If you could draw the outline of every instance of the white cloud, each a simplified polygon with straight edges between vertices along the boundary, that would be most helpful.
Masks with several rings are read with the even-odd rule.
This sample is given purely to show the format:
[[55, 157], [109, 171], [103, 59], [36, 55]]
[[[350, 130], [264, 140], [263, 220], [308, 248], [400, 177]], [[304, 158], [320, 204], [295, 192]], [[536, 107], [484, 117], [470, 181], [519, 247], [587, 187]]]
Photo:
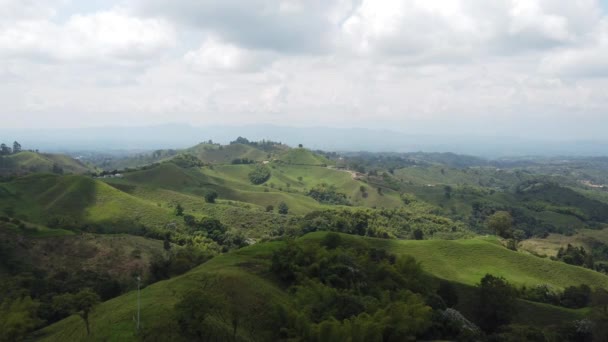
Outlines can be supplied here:
[[272, 60], [272, 53], [261, 51], [253, 51], [241, 48], [233, 44], [223, 42], [216, 38], [207, 38], [197, 50], [189, 51], [184, 57], [185, 62], [189, 65], [196, 71], [202, 72], [223, 71], [241, 71], [245, 72], [254, 71], [267, 64]]
[[272, 122], [283, 119], [286, 124], [382, 127], [400, 129], [427, 126], [435, 132], [489, 130], [519, 132], [517, 128], [550, 121], [567, 124], [582, 117], [608, 124], [599, 114], [608, 112], [608, 57], [608, 18], [597, 0], [332, 0], [253, 0], [249, 1], [173, 0], [121, 0], [121, 7], [93, 9], [74, 1], [66, 13], [62, 0], [0, 0], [0, 116], [22, 112], [39, 125], [87, 122], [98, 124], [129, 124], [180, 121], [201, 124]]
[[0, 56], [9, 57], [43, 59], [54, 61], [82, 61], [86, 62], [97, 61], [137, 61], [156, 56], [175, 44], [175, 35], [171, 26], [162, 19], [148, 18], [144, 19], [131, 16], [119, 8], [85, 15], [72, 15], [65, 23], [57, 23], [47, 19], [21, 20], [0, 26]]
[[562, 49], [546, 56], [543, 60], [541, 66], [541, 70], [547, 73], [570, 77], [608, 77], [608, 18], [604, 18], [595, 30], [590, 33], [588, 40], [578, 45]]

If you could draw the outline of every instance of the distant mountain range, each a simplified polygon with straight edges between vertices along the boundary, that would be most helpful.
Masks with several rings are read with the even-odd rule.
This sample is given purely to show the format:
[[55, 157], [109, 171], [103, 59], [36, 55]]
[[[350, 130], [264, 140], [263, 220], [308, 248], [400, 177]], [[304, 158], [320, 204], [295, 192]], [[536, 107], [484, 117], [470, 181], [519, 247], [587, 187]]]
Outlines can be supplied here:
[[168, 125], [121, 127], [99, 127], [63, 129], [0, 129], [0, 140], [11, 142], [15, 140], [20, 141], [25, 148], [35, 148], [48, 152], [135, 150], [148, 150], [166, 148], [185, 148], [210, 139], [220, 143], [227, 143], [239, 136], [254, 140], [268, 139], [285, 143], [292, 146], [302, 144], [309, 148], [333, 151], [409, 152], [421, 151], [428, 152], [452, 152], [487, 157], [538, 155], [598, 156], [608, 154], [608, 141], [552, 140], [543, 140], [532, 137], [501, 137], [495, 136], [435, 135], [431, 133], [410, 134], [387, 130], [379, 130], [363, 128], [297, 127], [273, 125], [215, 126], [196, 127], [184, 124], [166, 124]]

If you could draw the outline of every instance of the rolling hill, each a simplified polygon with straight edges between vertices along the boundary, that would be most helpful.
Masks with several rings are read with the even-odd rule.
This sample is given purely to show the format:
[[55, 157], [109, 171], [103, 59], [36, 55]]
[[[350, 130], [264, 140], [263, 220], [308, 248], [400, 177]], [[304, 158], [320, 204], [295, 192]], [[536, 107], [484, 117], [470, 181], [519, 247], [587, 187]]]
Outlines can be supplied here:
[[[135, 340], [140, 338], [156, 341], [170, 340], [177, 341], [185, 340], [178, 334], [173, 308], [183, 295], [193, 289], [202, 288], [213, 293], [229, 292], [249, 314], [240, 322], [240, 326], [252, 326], [273, 319], [272, 310], [264, 309], [277, 304], [290, 306], [294, 304], [293, 299], [268, 271], [272, 252], [283, 246], [285, 242], [271, 242], [248, 247], [215, 258], [184, 275], [154, 284], [142, 290], [142, 319], [144, 330], [137, 336], [132, 318], [136, 310], [137, 294], [132, 292], [101, 304], [92, 314], [92, 340]], [[459, 286], [468, 286], [476, 284], [485, 272], [495, 272], [516, 285], [547, 283], [560, 288], [587, 282], [598, 287], [608, 288], [608, 277], [588, 270], [506, 250], [493, 242], [481, 239], [457, 241], [407, 241], [381, 240], [342, 235], [346, 243], [367, 244], [400, 255], [411, 255], [421, 260], [423, 270], [435, 277], [448, 280]], [[566, 322], [583, 317], [585, 310], [572, 310], [525, 301], [518, 301], [520, 314], [515, 320], [519, 322], [535, 323], [541, 326]], [[37, 338], [44, 341], [85, 340], [85, 327], [77, 316], [73, 316], [46, 328], [36, 334]], [[238, 335], [239, 340], [247, 341], [263, 335], [263, 331], [241, 329]], [[303, 237], [299, 241], [304, 244], [318, 244], [326, 233], [318, 232]], [[472, 308], [465, 307], [471, 303], [463, 299], [460, 309], [465, 313]], [[230, 326], [218, 322], [218, 329], [226, 329], [229, 336]], [[259, 303], [258, 298], [264, 298], [264, 306]]]
[[65, 155], [57, 154], [40, 153], [27, 151], [17, 153], [6, 156], [0, 156], [0, 175], [20, 175], [32, 173], [51, 173], [82, 174], [94, 171], [94, 168], [86, 165], [79, 161]]

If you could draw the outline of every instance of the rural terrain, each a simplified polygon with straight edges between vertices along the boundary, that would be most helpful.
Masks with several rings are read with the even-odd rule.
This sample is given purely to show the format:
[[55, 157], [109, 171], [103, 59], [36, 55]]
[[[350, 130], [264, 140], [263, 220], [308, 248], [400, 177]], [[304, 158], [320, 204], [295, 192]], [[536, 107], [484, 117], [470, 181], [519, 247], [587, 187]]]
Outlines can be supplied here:
[[0, 157], [0, 341], [29, 340], [56, 341], [394, 341], [423, 340], [504, 341], [606, 341], [608, 331], [608, 157], [486, 159], [450, 153], [384, 153], [315, 151], [271, 141], [251, 141], [241, 136], [225, 146], [209, 140], [187, 149], [147, 151], [116, 156], [105, 154], [65, 155], [6, 148]]

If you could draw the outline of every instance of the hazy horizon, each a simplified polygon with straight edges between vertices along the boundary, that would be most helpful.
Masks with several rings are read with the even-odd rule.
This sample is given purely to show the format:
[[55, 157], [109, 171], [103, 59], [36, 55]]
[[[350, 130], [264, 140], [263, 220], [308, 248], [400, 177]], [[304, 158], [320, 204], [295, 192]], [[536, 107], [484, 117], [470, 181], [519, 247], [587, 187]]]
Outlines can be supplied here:
[[122, 0], [81, 2], [66, 0], [3, 0], [0, 9], [0, 113], [3, 129], [162, 125], [176, 122], [195, 126], [274, 125], [304, 127], [314, 126], [348, 129], [353, 127], [435, 136], [512, 137], [524, 140], [603, 141], [608, 123], [608, 20], [606, 1], [505, 0], [490, 2], [477, 0], [441, 1], [394, 0], [388, 1], [231, 1], [198, 1]]
[[211, 139], [215, 142], [226, 144], [240, 136], [256, 141], [265, 139], [279, 141], [292, 146], [296, 146], [301, 143], [310, 148], [328, 151], [349, 152], [365, 151], [372, 152], [449, 152], [472, 155], [488, 158], [534, 156], [605, 156], [608, 149], [608, 139], [545, 139], [534, 137], [466, 135], [454, 133], [449, 135], [407, 133], [388, 129], [373, 129], [357, 127], [343, 128], [320, 126], [293, 126], [260, 124], [252, 125], [195, 126], [186, 124], [172, 123], [163, 125], [133, 126], [107, 126], [57, 129], [51, 128], [6, 129], [0, 127], [0, 140], [7, 142], [18, 140], [24, 147], [49, 152], [155, 150], [153, 149], [186, 148]]

